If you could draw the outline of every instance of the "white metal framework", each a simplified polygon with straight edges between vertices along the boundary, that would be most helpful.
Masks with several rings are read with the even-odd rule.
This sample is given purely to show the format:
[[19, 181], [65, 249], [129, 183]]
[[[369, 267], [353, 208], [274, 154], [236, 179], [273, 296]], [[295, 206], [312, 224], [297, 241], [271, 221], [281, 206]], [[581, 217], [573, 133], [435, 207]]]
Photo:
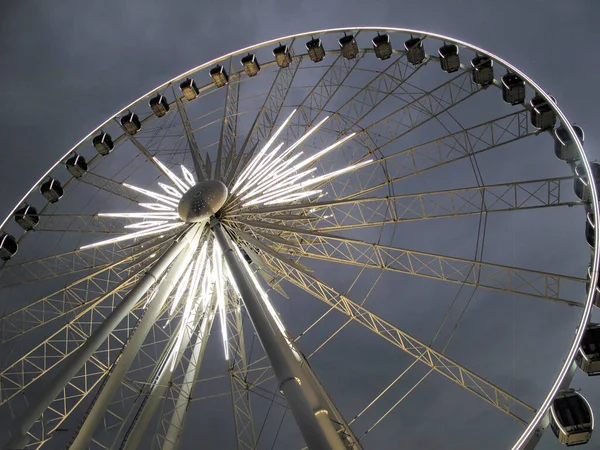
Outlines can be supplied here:
[[[535, 82], [506, 61], [472, 45], [435, 34], [406, 29], [352, 28], [315, 31], [261, 43], [207, 62], [155, 88], [108, 119], [54, 164], [2, 222], [0, 273], [0, 445], [7, 449], [28, 448], [177, 449], [201, 442], [212, 448], [433, 448], [437, 443], [452, 448], [489, 440], [516, 449], [533, 449], [550, 423], [553, 400], [574, 380], [576, 355], [594, 306], [595, 290], [584, 287], [598, 285], [598, 196], [592, 170], [573, 127], [551, 98]], [[213, 179], [224, 183], [228, 192], [222, 208], [191, 224], [182, 220], [182, 198], [192, 198], [195, 208], [210, 210]], [[522, 91], [506, 90], [505, 73], [522, 83]], [[572, 183], [583, 180], [587, 196], [576, 195]], [[572, 141], [556, 138], [557, 127], [565, 128]], [[446, 58], [453, 44], [461, 64]], [[592, 227], [586, 243], [586, 216]]]

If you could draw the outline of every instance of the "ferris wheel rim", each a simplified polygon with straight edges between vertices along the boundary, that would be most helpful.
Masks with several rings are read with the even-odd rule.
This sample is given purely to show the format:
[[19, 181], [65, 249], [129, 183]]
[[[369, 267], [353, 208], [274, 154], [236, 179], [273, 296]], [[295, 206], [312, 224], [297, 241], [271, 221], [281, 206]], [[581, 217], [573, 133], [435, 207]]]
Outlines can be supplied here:
[[[589, 161], [573, 127], [566, 116], [550, 96], [535, 81], [509, 62], [490, 52], [467, 42], [439, 34], [413, 29], [389, 27], [345, 27], [318, 30], [293, 34], [265, 41], [228, 53], [197, 66], [169, 80], [146, 93], [119, 110], [83, 138], [51, 166], [29, 190], [6, 216], [0, 225], [2, 229], [17, 210], [52, 171], [78, 148], [112, 120], [135, 105], [159, 91], [186, 77], [226, 59], [260, 48], [283, 41], [317, 35], [346, 32], [369, 31], [375, 32], [386, 31], [396, 33], [413, 34], [454, 44], [458, 46], [487, 56], [519, 76], [547, 101], [574, 140], [582, 164], [586, 173], [589, 177], [592, 173]], [[579, 348], [586, 326], [589, 321], [594, 301], [594, 290], [590, 289], [587, 295], [580, 322], [565, 360], [551, 388], [532, 419], [513, 447], [514, 450], [524, 447], [548, 412], [552, 402], [559, 390], [568, 387], [569, 383], [565, 384]], [[593, 261], [590, 276], [590, 284], [594, 286], [598, 285], [600, 262], [600, 250], [594, 245], [593, 252]], [[591, 208], [595, 217], [600, 217], [600, 209], [598, 203], [598, 193], [595, 183], [590, 183], [591, 199]], [[594, 230], [596, 242], [600, 242], [600, 230], [596, 226]]]

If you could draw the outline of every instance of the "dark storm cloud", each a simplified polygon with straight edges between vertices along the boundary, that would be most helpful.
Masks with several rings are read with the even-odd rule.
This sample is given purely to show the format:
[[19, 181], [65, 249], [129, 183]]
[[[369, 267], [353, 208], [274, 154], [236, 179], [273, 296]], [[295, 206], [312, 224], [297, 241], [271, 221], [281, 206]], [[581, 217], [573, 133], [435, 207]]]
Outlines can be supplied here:
[[[241, 47], [279, 36], [316, 29], [360, 25], [384, 25], [421, 29], [445, 34], [471, 42], [504, 57], [525, 71], [556, 97], [567, 115], [586, 130], [586, 145], [592, 160], [598, 157], [597, 108], [600, 98], [596, 84], [600, 65], [596, 58], [600, 32], [597, 26], [600, 5], [594, 0], [564, 2], [547, 0], [490, 2], [465, 0], [450, 3], [439, 0], [424, 0], [412, 2], [380, 1], [242, 1], [201, 3], [187, 0], [156, 3], [138, 0], [123, 2], [5, 2], [0, 8], [0, 93], [2, 100], [0, 111], [0, 180], [0, 209], [7, 212], [49, 165], [105, 118], [160, 83], [200, 63]], [[409, 442], [411, 448], [444, 448], [444, 433], [452, 433], [444, 425], [442, 414], [433, 409], [426, 412], [431, 416], [413, 424], [422, 436], [430, 432], [430, 424], [439, 430], [435, 439]], [[493, 341], [475, 342], [468, 336], [459, 336], [451, 351], [500, 351]], [[349, 361], [329, 362], [345, 372], [357, 372], [356, 380], [373, 373]], [[445, 383], [428, 383], [430, 399], [444, 399]], [[482, 408], [483, 414], [468, 413], [467, 419], [493, 422], [498, 416]], [[541, 392], [546, 386], [530, 386], [531, 381], [523, 380], [519, 386], [520, 392]], [[578, 378], [578, 385], [597, 394], [598, 384]], [[364, 353], [364, 363], [369, 363], [370, 343], [356, 344]], [[544, 323], [540, 319], [531, 326], [531, 333], [544, 333]], [[485, 313], [474, 309], [473, 320], [485, 321]], [[540, 364], [551, 349], [545, 347], [535, 360]], [[549, 448], [561, 448], [546, 435], [544, 443]], [[499, 323], [490, 328], [495, 332], [503, 332]], [[418, 329], [417, 319], [410, 327]], [[519, 339], [527, 340], [526, 332]]]

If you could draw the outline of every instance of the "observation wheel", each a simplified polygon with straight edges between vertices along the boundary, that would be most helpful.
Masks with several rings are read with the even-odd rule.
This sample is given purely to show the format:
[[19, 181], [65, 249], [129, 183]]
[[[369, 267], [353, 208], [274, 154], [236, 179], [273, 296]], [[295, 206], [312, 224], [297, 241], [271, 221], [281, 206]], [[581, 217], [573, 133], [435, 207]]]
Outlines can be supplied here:
[[600, 374], [600, 327], [592, 322], [594, 303], [599, 306], [597, 232], [599, 164], [588, 162], [583, 150], [584, 130], [570, 124], [555, 100], [517, 68], [478, 47], [435, 34], [405, 29], [351, 28], [318, 31], [286, 37], [239, 50], [199, 66], [154, 89], [108, 119], [57, 161], [2, 222], [0, 241], [0, 418], [3, 448], [137, 449], [215, 448], [264, 449], [460, 448], [465, 447], [530, 449], [553, 434], [566, 446], [589, 442], [594, 424], [591, 405], [573, 382], [579, 366], [581, 374]]

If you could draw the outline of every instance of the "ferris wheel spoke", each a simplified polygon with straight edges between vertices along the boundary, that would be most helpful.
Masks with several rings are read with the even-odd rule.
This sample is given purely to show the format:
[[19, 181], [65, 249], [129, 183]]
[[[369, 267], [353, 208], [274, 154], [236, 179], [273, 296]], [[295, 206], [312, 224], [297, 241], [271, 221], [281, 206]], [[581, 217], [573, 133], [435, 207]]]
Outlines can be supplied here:
[[276, 271], [288, 281], [307, 292], [330, 307], [339, 311], [384, 339], [452, 381], [523, 424], [528, 423], [526, 418], [531, 416], [535, 409], [521, 400], [430, 347], [357, 303], [325, 283], [313, 274], [287, 266], [275, 259], [269, 260]]
[[130, 201], [137, 201], [138, 195], [134, 192], [127, 188], [121, 183], [117, 182], [112, 179], [101, 176], [90, 171], [86, 171], [81, 177], [77, 179], [79, 181], [102, 190]]
[[225, 104], [222, 121], [219, 143], [216, 157], [214, 179], [222, 179], [221, 168], [229, 164], [237, 152], [236, 143], [238, 112], [240, 89], [240, 74], [235, 72], [235, 68], [233, 65], [233, 59], [230, 59], [230, 70], [231, 75], [228, 83], [226, 87], [225, 100]]
[[227, 317], [229, 357], [229, 374], [234, 420], [238, 449], [255, 449], [257, 445], [251, 403], [248, 364], [245, 344], [241, 302], [234, 291], [229, 296], [230, 312]]
[[[130, 260], [114, 263], [82, 278], [51, 294], [33, 301], [27, 305], [5, 315], [0, 318], [0, 344], [3, 344], [45, 325], [54, 320], [77, 314], [81, 309], [100, 302], [119, 291], [128, 289], [135, 283], [124, 278], [133, 273], [138, 272], [150, 266], [155, 260], [141, 254], [140, 261], [134, 261], [123, 267], [117, 267]], [[143, 253], [149, 253], [155, 250], [149, 249]]]
[[[558, 177], [547, 179], [460, 188], [456, 189], [397, 195], [385, 197], [362, 197], [362, 192], [357, 192], [353, 199], [309, 202], [250, 210], [239, 214], [254, 220], [262, 218], [268, 219], [281, 213], [288, 212], [306, 217], [315, 216], [320, 220], [307, 221], [312, 230], [331, 232], [357, 228], [374, 227], [401, 222], [445, 218], [486, 213], [515, 211], [553, 207], [583, 205], [583, 203], [564, 199], [575, 177]], [[282, 244], [293, 245], [291, 241], [282, 238]]]
[[[572, 306], [583, 307], [582, 302], [562, 297], [560, 291], [569, 292], [568, 287], [584, 283], [586, 279], [511, 266], [477, 261], [383, 245], [343, 237], [327, 233], [307, 230], [265, 222], [243, 220], [243, 223], [251, 227], [270, 229], [284, 232], [303, 244], [301, 251], [289, 251], [290, 254], [312, 259], [372, 268], [479, 287], [559, 302]], [[286, 262], [287, 258], [282, 257], [277, 259]], [[308, 240], [303, 237], [308, 236], [313, 238]]]
[[42, 231], [90, 233], [126, 234], [128, 230], [123, 227], [139, 221], [131, 218], [121, 218], [117, 220], [113, 217], [106, 217], [101, 215], [91, 214], [45, 214], [40, 216], [40, 221], [39, 226], [35, 228], [38, 232]]
[[226, 178], [228, 185], [237, 174], [243, 157], [247, 163], [253, 155], [260, 142], [266, 142], [271, 134], [277, 122], [302, 61], [302, 57], [293, 57], [289, 67], [284, 70], [278, 71], [261, 107], [242, 145], [239, 153], [233, 161], [232, 164], [225, 169]]
[[[160, 367], [160, 369], [156, 375], [153, 382], [146, 391], [147, 399], [143, 404], [130, 427], [121, 445], [122, 450], [133, 450], [137, 449], [158, 406], [165, 393], [166, 390], [171, 381], [172, 375], [171, 367], [178, 365], [186, 348], [194, 334], [194, 330], [200, 325], [200, 329], [207, 328], [209, 333], [215, 318], [216, 312], [216, 295], [212, 295], [210, 303], [207, 307], [206, 313], [200, 317], [196, 318], [192, 324], [186, 324], [187, 320], [184, 320], [180, 326], [185, 327], [182, 336], [183, 339], [178, 349], [171, 344], [173, 351], [167, 354], [167, 358]], [[203, 333], [197, 335], [196, 341], [200, 347], [199, 350], [199, 355], [205, 351], [201, 348], [206, 345], [206, 340], [198, 339]], [[198, 359], [196, 365], [200, 364], [202, 360]], [[175, 424], [176, 427], [183, 426], [183, 421], [181, 425]]]
[[184, 105], [180, 97], [172, 88], [173, 94], [176, 100], [177, 108], [181, 118], [183, 125], [188, 145], [192, 158], [196, 175], [199, 179], [199, 181], [206, 180], [209, 178], [197, 143], [195, 138], [194, 131], [191, 124]]

